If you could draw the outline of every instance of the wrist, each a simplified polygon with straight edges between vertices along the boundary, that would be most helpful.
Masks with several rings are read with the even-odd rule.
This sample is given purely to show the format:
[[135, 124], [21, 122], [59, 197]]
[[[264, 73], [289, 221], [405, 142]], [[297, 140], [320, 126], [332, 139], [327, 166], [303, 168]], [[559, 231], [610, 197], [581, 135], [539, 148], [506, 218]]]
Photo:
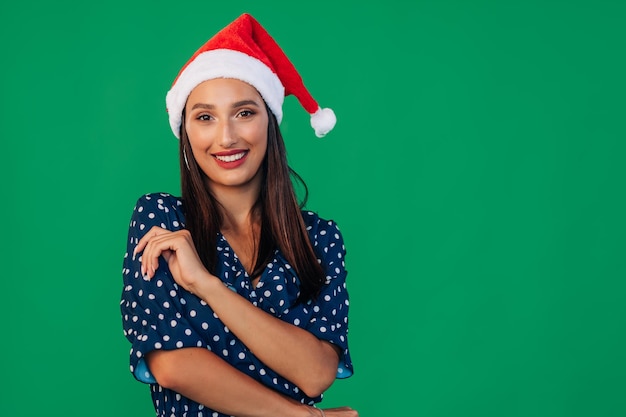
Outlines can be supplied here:
[[293, 414], [295, 415], [303, 417], [319, 417], [323, 414], [321, 414], [321, 410], [316, 408], [315, 406], [304, 405], [300, 404], [301, 406], [299, 412], [299, 414]]
[[190, 292], [191, 292], [200, 298], [208, 302], [207, 297], [211, 294], [215, 292], [215, 287], [219, 288], [222, 284], [221, 280], [206, 270], [202, 272], [202, 277], [194, 282], [193, 287], [189, 288]]
[[313, 407], [302, 403], [292, 398], [285, 396], [280, 395], [284, 401], [280, 402], [283, 404], [280, 408], [275, 410], [273, 415], [285, 416], [292, 417], [319, 417], [320, 415], [317, 410]]

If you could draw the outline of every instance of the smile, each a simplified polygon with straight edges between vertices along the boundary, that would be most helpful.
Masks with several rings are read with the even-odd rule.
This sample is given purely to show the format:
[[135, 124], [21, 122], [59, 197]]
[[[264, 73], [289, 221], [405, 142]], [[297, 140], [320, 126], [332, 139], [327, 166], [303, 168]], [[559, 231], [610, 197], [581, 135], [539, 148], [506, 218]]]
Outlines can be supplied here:
[[241, 159], [245, 156], [247, 152], [243, 151], [245, 152], [240, 152], [235, 154], [229, 155], [214, 155], [215, 158], [220, 161], [225, 162], [233, 162]]

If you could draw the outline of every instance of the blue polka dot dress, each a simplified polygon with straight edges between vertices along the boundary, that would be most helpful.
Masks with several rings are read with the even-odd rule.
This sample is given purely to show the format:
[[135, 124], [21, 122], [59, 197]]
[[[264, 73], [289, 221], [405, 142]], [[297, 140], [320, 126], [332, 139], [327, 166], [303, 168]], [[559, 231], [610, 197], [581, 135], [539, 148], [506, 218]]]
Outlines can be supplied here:
[[[124, 286], [121, 301], [121, 309], [124, 333], [132, 345], [130, 352], [130, 369], [137, 380], [150, 384], [153, 402], [158, 416], [163, 417], [177, 416], [220, 417], [225, 415], [210, 409], [158, 384], [150, 372], [144, 359], [149, 352], [159, 349], [169, 350], [188, 347], [200, 347], [208, 349], [236, 368], [269, 387], [306, 404], [311, 404], [321, 401], [321, 397], [309, 398], [296, 386], [273, 371], [252, 354], [248, 349], [219, 319], [205, 302], [176, 284], [163, 258], [152, 280], [145, 280], [141, 275], [139, 255], [133, 259], [133, 251], [140, 238], [155, 225], [173, 231], [185, 228], [182, 200], [168, 194], [148, 194], [139, 199], [132, 216], [123, 268]], [[326, 272], [326, 282], [317, 300], [296, 304], [301, 282], [294, 271], [278, 250], [263, 272], [255, 288], [251, 285], [250, 278], [224, 237], [220, 234], [217, 241], [218, 263], [217, 275], [224, 284], [259, 308], [308, 331], [317, 337], [338, 346], [342, 352], [336, 378], [345, 378], [352, 375], [352, 365], [348, 348], [348, 313], [349, 301], [345, 283], [346, 273], [344, 262], [345, 249], [341, 235], [334, 222], [321, 219], [315, 213], [304, 211], [302, 213], [314, 249]]]

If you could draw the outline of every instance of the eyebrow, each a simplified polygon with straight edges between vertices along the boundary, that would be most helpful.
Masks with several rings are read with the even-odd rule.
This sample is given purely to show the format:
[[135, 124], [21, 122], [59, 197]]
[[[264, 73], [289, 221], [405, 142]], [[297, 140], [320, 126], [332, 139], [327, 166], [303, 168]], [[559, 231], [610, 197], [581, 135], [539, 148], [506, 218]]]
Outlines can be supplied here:
[[[235, 108], [248, 105], [252, 105], [256, 107], [259, 107], [259, 105], [256, 101], [252, 100], [244, 100], [233, 103], [231, 107]], [[194, 104], [191, 110], [193, 110], [197, 108], [209, 109], [213, 109], [216, 107], [215, 106], [211, 104], [201, 103], [197, 103], [195, 104]]]

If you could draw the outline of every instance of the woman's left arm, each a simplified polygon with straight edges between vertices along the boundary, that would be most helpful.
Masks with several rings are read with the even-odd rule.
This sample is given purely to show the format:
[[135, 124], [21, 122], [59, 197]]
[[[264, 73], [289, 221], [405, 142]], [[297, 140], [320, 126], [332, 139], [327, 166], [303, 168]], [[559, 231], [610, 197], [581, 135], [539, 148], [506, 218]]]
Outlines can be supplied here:
[[336, 377], [340, 353], [338, 348], [329, 342], [320, 339], [308, 331], [284, 321], [258, 308], [241, 296], [224, 285], [221, 280], [208, 272], [201, 263], [194, 246], [190, 233], [184, 229], [173, 233], [155, 226], [138, 243], [135, 253], [142, 252], [142, 273], [151, 279], [158, 267], [158, 256], [164, 257], [176, 282], [184, 288], [204, 300], [213, 310], [224, 324], [248, 347], [255, 356], [276, 372], [295, 384], [309, 397], [317, 397], [329, 387]]
[[256, 307], [237, 293], [224, 286], [217, 277], [207, 277], [194, 292], [208, 303], [223, 322], [259, 359], [279, 374], [294, 383], [310, 397], [317, 397], [331, 385], [336, 377], [340, 353], [335, 346], [328, 342], [319, 339], [308, 331], [286, 322]]

